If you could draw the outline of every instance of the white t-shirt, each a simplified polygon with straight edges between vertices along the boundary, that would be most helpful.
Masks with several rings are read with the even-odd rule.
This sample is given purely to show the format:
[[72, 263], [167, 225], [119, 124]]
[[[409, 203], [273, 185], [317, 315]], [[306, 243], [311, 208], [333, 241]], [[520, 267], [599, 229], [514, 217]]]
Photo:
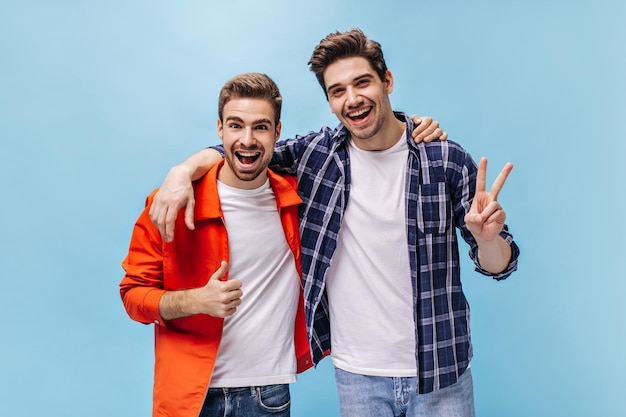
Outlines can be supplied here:
[[349, 143], [351, 179], [350, 195], [340, 232], [336, 251], [328, 273], [327, 288], [330, 312], [332, 356], [334, 365], [346, 371], [366, 375], [403, 377], [416, 375], [414, 315], [413, 306], [413, 294], [406, 236], [405, 189], [408, 146], [404, 135], [391, 149], [380, 151], [364, 151]]
[[268, 181], [262, 186], [252, 191], [230, 187], [218, 181], [218, 191], [227, 229], [230, 255], [229, 279], [240, 279], [242, 283], [242, 302], [235, 313], [225, 319], [223, 332], [210, 387], [234, 387], [290, 383], [296, 381], [296, 362], [294, 342], [295, 319], [300, 289], [300, 279], [297, 272], [293, 255], [286, 241], [274, 194]]

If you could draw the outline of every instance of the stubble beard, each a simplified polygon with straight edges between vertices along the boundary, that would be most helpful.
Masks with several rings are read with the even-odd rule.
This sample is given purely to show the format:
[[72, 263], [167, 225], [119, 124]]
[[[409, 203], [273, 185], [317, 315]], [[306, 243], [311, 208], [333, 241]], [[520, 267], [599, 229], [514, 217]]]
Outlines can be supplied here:
[[[231, 171], [235, 176], [235, 177], [241, 181], [247, 181], [245, 182], [253, 181], [257, 178], [266, 170], [268, 166], [270, 161], [263, 159], [261, 164], [256, 168], [252, 170], [246, 171], [239, 169], [235, 161], [233, 160], [238, 159], [233, 151], [230, 156], [226, 158], [226, 162], [229, 166]], [[263, 153], [259, 158], [264, 158], [265, 156]]]
[[386, 119], [384, 114], [382, 114], [374, 121], [374, 125], [368, 128], [362, 129], [349, 129], [352, 139], [365, 140], [370, 139], [378, 134], [382, 129], [385, 123]]

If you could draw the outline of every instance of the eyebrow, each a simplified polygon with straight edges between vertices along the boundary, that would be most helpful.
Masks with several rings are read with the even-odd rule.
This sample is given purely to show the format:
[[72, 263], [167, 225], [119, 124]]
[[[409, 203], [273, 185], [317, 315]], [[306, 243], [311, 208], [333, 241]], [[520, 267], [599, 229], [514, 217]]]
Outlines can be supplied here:
[[[361, 75], [360, 75], [351, 80], [351, 84], [362, 79], [373, 79], [375, 75], [367, 73], [366, 73]], [[333, 89], [343, 84], [341, 83], [336, 83], [332, 85], [327, 87], [327, 92], [329, 92]]]
[[[251, 124], [254, 125], [264, 124], [268, 124], [272, 125], [272, 121], [268, 118], [260, 118], [262, 119], [257, 119], [252, 121]], [[225, 119], [226, 122], [231, 121], [233, 121], [238, 122], [243, 124], [245, 123], [243, 119], [237, 116], [230, 116]]]

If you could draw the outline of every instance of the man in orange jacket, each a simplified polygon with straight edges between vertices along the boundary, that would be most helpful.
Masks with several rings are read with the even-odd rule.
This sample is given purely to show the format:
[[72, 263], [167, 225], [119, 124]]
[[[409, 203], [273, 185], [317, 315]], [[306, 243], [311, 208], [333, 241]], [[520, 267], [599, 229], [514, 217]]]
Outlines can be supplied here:
[[275, 83], [264, 74], [246, 73], [234, 77], [225, 84], [219, 95], [217, 128], [225, 150], [225, 159], [194, 185], [196, 230], [186, 228], [182, 215], [175, 227], [177, 240], [166, 243], [148, 216], [154, 193], [148, 197], [146, 207], [135, 224], [128, 255], [122, 264], [126, 273], [120, 284], [121, 296], [129, 316], [138, 322], [155, 324], [155, 356], [153, 416], [203, 417], [230, 413], [249, 416], [290, 416], [289, 383], [295, 382], [297, 373], [308, 369], [312, 364], [305, 326], [301, 281], [300, 236], [298, 229], [298, 206], [302, 202], [297, 193], [295, 178], [277, 175], [267, 168], [281, 129], [280, 116], [282, 99]]

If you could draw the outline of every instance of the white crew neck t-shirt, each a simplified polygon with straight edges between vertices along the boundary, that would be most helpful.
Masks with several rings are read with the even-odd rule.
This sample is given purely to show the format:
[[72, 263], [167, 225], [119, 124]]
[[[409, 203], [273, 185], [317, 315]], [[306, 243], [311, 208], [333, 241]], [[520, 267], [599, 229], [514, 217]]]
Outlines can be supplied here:
[[405, 189], [408, 146], [404, 134], [394, 147], [381, 151], [363, 151], [349, 141], [351, 180], [350, 195], [340, 232], [336, 251], [329, 270], [326, 287], [329, 299], [331, 331], [331, 353], [334, 365], [346, 371], [365, 375], [407, 377], [416, 376], [414, 312], [413, 307], [413, 294], [406, 236]]
[[225, 319], [223, 332], [210, 387], [236, 387], [290, 383], [296, 381], [296, 359], [294, 341], [295, 320], [300, 289], [300, 278], [297, 272], [293, 255], [286, 241], [274, 194], [268, 181], [254, 191], [230, 187], [218, 181], [218, 192], [227, 230], [230, 254], [229, 279], [240, 279], [242, 283], [242, 302], [235, 313]]

